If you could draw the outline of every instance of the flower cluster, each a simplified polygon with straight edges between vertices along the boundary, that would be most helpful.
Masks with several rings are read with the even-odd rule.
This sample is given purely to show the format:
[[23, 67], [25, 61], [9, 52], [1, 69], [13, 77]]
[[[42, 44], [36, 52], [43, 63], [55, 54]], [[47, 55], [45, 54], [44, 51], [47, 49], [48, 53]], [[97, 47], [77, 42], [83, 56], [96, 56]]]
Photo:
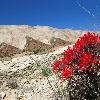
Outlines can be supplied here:
[[73, 46], [72, 48], [70, 47], [68, 47], [68, 49], [64, 51], [64, 57], [56, 61], [52, 64], [54, 74], [55, 73], [60, 73], [61, 78], [65, 79], [69, 77], [71, 77], [69, 76], [75, 73], [75, 71], [94, 70], [98, 70], [100, 66], [100, 36], [99, 36], [94, 33], [87, 32], [89, 33], [85, 34], [83, 35], [85, 36], [80, 37], [77, 41]]

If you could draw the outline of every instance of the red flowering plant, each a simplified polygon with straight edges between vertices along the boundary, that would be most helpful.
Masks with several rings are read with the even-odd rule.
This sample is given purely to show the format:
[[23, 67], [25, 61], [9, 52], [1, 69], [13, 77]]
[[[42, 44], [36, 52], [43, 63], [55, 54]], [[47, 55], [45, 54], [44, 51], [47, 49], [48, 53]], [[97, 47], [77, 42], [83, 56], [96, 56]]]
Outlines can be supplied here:
[[[81, 78], [85, 75], [90, 78], [91, 77], [93, 77], [89, 80], [93, 81], [95, 77], [94, 78], [94, 73], [96, 77], [97, 74], [100, 70], [100, 36], [94, 33], [87, 32], [89, 33], [85, 34], [83, 35], [85, 36], [80, 37], [77, 41], [73, 46], [72, 48], [70, 47], [68, 47], [68, 49], [64, 51], [64, 55], [63, 58], [60, 59], [54, 62], [52, 65], [53, 72], [56, 74], [60, 74], [60, 78], [64, 80], [68, 79], [69, 77], [70, 79], [70, 83], [69, 81], [70, 85], [72, 81], [71, 82], [72, 76], [75, 76], [76, 74], [80, 76]], [[78, 95], [78, 98], [75, 94], [74, 96], [70, 95], [73, 99], [70, 100], [82, 100], [83, 100], [82, 98], [83, 96], [82, 96], [78, 99], [79, 95], [80, 94], [76, 94]], [[84, 100], [85, 99], [90, 98], [92, 97], [90, 95], [86, 95], [88, 94], [89, 90], [84, 96]], [[93, 97], [92, 98], [95, 97], [93, 93], [92, 92]], [[77, 99], [74, 98], [75, 95]], [[86, 76], [85, 79], [87, 79]], [[96, 93], [98, 91], [97, 89]], [[92, 99], [90, 99], [88, 100], [92, 100]], [[93, 100], [96, 100], [94, 98]], [[71, 84], [70, 86], [72, 87]], [[89, 82], [88, 83], [89, 85]]]

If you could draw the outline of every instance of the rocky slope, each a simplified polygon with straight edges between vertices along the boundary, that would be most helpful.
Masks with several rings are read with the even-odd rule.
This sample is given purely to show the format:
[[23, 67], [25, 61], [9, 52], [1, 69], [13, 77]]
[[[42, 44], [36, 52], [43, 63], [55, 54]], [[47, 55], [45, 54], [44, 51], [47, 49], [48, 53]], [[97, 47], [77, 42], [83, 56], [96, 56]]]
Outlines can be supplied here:
[[10, 60], [6, 61], [0, 61], [0, 93], [0, 97], [4, 100], [55, 100], [55, 99], [58, 94], [57, 95], [53, 95], [55, 94], [50, 85], [49, 83], [48, 85], [48, 79], [50, 83], [54, 86], [56, 81], [57, 81], [55, 76], [51, 75], [48, 77], [44, 77], [41, 71], [43, 71], [40, 69], [44, 69], [48, 68], [51, 69], [51, 63], [55, 60], [59, 58], [63, 52], [67, 47], [62, 47], [64, 48], [59, 48], [59, 49], [53, 52], [48, 54], [38, 55], [28, 55], [21, 57], [14, 58]]
[[[85, 31], [62, 29], [58, 29], [50, 27], [44, 26], [34, 26], [36, 27], [28, 26], [0, 26], [0, 59], [0, 100], [59, 100], [63, 100], [59, 97], [59, 93], [57, 93], [57, 88], [54, 87], [56, 83], [57, 83], [59, 87], [59, 82], [56, 77], [56, 76], [51, 73], [50, 72], [48, 77], [44, 76], [43, 70], [48, 69], [52, 70], [51, 69], [51, 64], [53, 61], [62, 57], [63, 53], [68, 47], [68, 46], [72, 47], [72, 46], [80, 35], [84, 35]], [[68, 95], [66, 90], [66, 94], [67, 100], [68, 100]], [[39, 49], [40, 52], [45, 52], [43, 53], [37, 53]], [[67, 85], [67, 81], [63, 84]]]

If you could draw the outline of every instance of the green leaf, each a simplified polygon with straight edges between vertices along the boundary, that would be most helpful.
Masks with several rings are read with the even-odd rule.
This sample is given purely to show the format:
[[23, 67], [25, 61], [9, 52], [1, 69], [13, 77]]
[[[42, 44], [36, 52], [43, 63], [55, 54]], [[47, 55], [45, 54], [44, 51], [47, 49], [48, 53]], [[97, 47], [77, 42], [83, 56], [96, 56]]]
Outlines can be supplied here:
[[41, 70], [43, 71], [42, 72], [43, 76], [47, 77], [51, 75], [51, 73], [52, 73], [50, 68], [45, 68]]

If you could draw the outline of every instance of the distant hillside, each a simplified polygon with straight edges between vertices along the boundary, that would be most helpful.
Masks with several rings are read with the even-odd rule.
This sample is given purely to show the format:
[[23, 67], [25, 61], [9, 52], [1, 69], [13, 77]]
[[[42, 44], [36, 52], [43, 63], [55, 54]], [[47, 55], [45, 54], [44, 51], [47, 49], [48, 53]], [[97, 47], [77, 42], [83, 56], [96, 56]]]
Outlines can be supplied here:
[[37, 40], [34, 39], [30, 37], [26, 37], [26, 44], [24, 48], [24, 51], [27, 52], [34, 52], [36, 54], [40, 52], [45, 51], [48, 49], [52, 48], [52, 46], [48, 44], [46, 44]]
[[5, 43], [1, 43], [0, 46], [0, 58], [9, 57], [16, 55], [14, 54], [18, 54], [22, 53], [22, 49], [21, 51], [20, 49], [13, 46], [9, 45]]
[[[4, 26], [0, 26], [0, 43], [2, 46], [3, 47], [3, 44], [1, 43], [4, 43], [4, 48], [1, 48], [0, 49], [2, 53], [1, 52], [0, 57], [10, 56], [11, 55], [18, 54], [24, 52], [33, 52], [33, 50], [36, 54], [39, 50], [40, 51], [42, 52], [43, 50], [46, 51], [46, 50], [50, 51], [54, 48], [58, 48], [62, 46], [69, 45], [75, 43], [75, 42], [78, 38], [80, 36], [87, 32], [87, 31], [78, 30], [64, 29], [60, 29], [54, 28], [47, 26], [35, 26], [21, 25], [17, 26], [19, 25], [6, 25]], [[4, 56], [3, 54], [4, 51]], [[8, 47], [5, 47], [6, 46]]]

